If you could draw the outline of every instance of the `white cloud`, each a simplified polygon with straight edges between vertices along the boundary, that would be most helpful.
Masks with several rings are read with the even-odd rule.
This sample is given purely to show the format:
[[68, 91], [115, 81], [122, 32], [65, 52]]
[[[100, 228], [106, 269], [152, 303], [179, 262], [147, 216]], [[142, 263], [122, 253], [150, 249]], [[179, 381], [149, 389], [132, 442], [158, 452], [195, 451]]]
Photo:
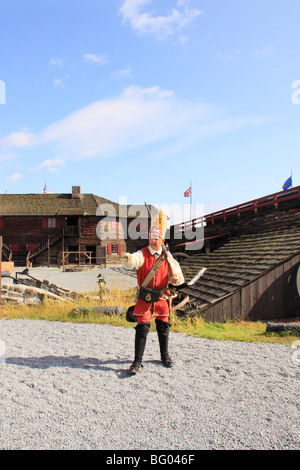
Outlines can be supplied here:
[[104, 65], [108, 62], [108, 58], [107, 54], [101, 54], [103, 55], [88, 53], [90, 54], [85, 54], [84, 57], [85, 62], [96, 64], [103, 66]]
[[256, 56], [259, 58], [269, 58], [273, 56], [274, 52], [274, 46], [270, 45], [268, 45], [263, 48], [259, 50], [256, 51]]
[[62, 68], [65, 61], [65, 59], [64, 58], [52, 57], [50, 60], [50, 65], [60, 67], [58, 68]]
[[[96, 156], [105, 157], [120, 151], [124, 151], [154, 142], [175, 132], [175, 119], [168, 115], [173, 112], [169, 109], [171, 102], [166, 98], [171, 96], [171, 92], [162, 90], [158, 87], [143, 89], [133, 86], [128, 88], [117, 98], [98, 101], [68, 116], [64, 119], [49, 126], [41, 133], [40, 138], [41, 143], [53, 143], [57, 144], [64, 157], [73, 158], [80, 158]], [[173, 122], [173, 130], [169, 127]]]
[[[177, 31], [185, 27], [203, 12], [190, 8], [190, 0], [174, 0], [174, 4], [177, 8], [172, 8], [169, 14], [162, 15], [144, 11], [146, 6], [154, 2], [151, 0], [125, 0], [120, 10], [123, 20], [123, 22], [129, 22], [134, 30], [140, 35], [152, 34], [162, 39], [172, 35]], [[160, 7], [164, 3], [159, 0]]]
[[6, 181], [11, 182], [16, 182], [23, 178], [23, 175], [19, 173], [15, 173], [9, 177], [6, 178]]
[[16, 158], [16, 150], [17, 150], [32, 146], [35, 144], [35, 135], [27, 130], [23, 130], [25, 131], [13, 132], [7, 136], [0, 138], [0, 162], [7, 162], [12, 160]]
[[0, 140], [0, 161], [6, 162], [21, 155], [21, 150], [28, 150], [44, 157], [31, 171], [40, 171], [59, 172], [68, 161], [72, 162], [89, 158], [103, 159], [108, 157], [125, 156], [137, 150], [143, 155], [144, 160], [168, 158], [179, 153], [184, 153], [206, 140], [215, 138], [220, 135], [253, 125], [261, 125], [266, 121], [255, 117], [239, 116], [235, 117], [225, 116], [214, 104], [178, 99], [173, 90], [165, 90], [156, 85], [145, 88], [132, 85], [123, 90], [121, 94], [113, 98], [100, 100], [78, 110], [60, 120], [49, 125], [34, 135], [26, 130], [22, 132], [14, 132]]
[[[44, 147], [54, 155], [60, 155], [62, 159], [72, 161], [91, 157], [105, 158], [117, 155], [123, 155], [127, 152], [137, 149], [143, 149], [143, 153], [147, 152], [147, 146], [152, 145], [150, 154], [157, 158], [165, 158], [196, 145], [205, 139], [214, 137], [252, 124], [258, 125], [263, 122], [254, 118], [240, 117], [232, 118], [220, 117], [220, 112], [214, 105], [197, 102], [180, 101], [172, 90], [163, 90], [158, 85], [144, 89], [137, 86], [130, 86], [124, 90], [122, 94], [114, 98], [97, 101], [46, 127], [37, 137], [37, 144], [39, 148]], [[55, 167], [60, 163], [56, 161]], [[47, 167], [44, 161], [43, 167]], [[49, 164], [54, 162], [50, 159]]]
[[228, 62], [234, 60], [236, 56], [237, 56], [241, 53], [239, 52], [241, 51], [237, 50], [232, 53], [225, 53], [227, 54], [221, 53], [217, 54], [217, 58], [224, 62]]
[[116, 71], [113, 75], [113, 76], [115, 79], [130, 78], [132, 76], [132, 72], [130, 67], [125, 68], [127, 69], [123, 69]]
[[4, 150], [11, 148], [20, 148], [28, 146], [33, 144], [34, 140], [34, 136], [33, 134], [26, 131], [21, 131], [23, 132], [14, 132], [7, 136], [0, 139], [0, 147]]
[[137, 86], [132, 85], [123, 90], [122, 97], [131, 98], [129, 97], [136, 98], [134, 97], [145, 98], [154, 97], [160, 99], [166, 98], [170, 97], [174, 95], [174, 92], [171, 90], [161, 90], [159, 86], [155, 86], [143, 89]]
[[60, 88], [66, 88], [65, 84], [63, 79], [59, 78], [54, 78], [54, 86]]
[[40, 171], [44, 169], [46, 169], [50, 172], [55, 173], [59, 172], [58, 166], [59, 167], [60, 167], [64, 165], [64, 161], [63, 160], [59, 158], [54, 158], [56, 159], [47, 159], [45, 160], [34, 169], [36, 171]]

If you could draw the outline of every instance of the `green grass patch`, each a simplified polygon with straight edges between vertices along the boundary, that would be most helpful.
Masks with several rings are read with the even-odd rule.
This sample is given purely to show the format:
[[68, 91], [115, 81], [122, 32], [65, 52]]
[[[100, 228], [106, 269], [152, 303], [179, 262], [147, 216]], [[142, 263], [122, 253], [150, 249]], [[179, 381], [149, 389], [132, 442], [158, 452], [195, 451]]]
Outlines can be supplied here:
[[[128, 323], [124, 315], [115, 314], [109, 315], [93, 311], [92, 308], [98, 306], [121, 306], [125, 313], [129, 306], [134, 304], [135, 300], [135, 289], [131, 289], [124, 291], [115, 288], [100, 299], [98, 293], [92, 293], [77, 299], [77, 301], [58, 302], [48, 301], [34, 306], [5, 304], [0, 306], [0, 318], [15, 319], [24, 319], [41, 320], [80, 323], [92, 323], [109, 324], [126, 328], [131, 328], [136, 325], [133, 323]], [[208, 323], [198, 317], [183, 319], [178, 318], [173, 312], [171, 318], [172, 331], [189, 335], [201, 338], [206, 338], [221, 341], [234, 341], [276, 343], [291, 345], [295, 340], [300, 339], [299, 333], [290, 331], [280, 332], [266, 332], [266, 322], [228, 321], [224, 323]], [[154, 319], [151, 328], [155, 329]], [[74, 315], [74, 309], [78, 310]], [[78, 309], [84, 309], [83, 313]]]
[[187, 334], [192, 336], [217, 340], [222, 341], [235, 341], [252, 342], [275, 343], [290, 345], [297, 339], [300, 339], [299, 332], [298, 333], [290, 331], [280, 332], [266, 332], [266, 322], [228, 321], [221, 323], [209, 323], [196, 317], [192, 319], [182, 320], [176, 321], [173, 330], [179, 332]]

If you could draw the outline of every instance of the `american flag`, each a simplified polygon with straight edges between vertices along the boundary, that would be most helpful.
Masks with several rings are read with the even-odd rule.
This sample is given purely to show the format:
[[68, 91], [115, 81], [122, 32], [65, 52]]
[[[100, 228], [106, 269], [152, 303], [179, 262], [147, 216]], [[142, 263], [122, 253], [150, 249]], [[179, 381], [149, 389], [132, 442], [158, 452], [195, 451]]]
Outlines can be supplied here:
[[184, 193], [184, 197], [189, 197], [191, 193], [191, 187], [189, 187]]
[[43, 192], [45, 194], [51, 194], [51, 191], [48, 190], [46, 185], [46, 181], [45, 184]]

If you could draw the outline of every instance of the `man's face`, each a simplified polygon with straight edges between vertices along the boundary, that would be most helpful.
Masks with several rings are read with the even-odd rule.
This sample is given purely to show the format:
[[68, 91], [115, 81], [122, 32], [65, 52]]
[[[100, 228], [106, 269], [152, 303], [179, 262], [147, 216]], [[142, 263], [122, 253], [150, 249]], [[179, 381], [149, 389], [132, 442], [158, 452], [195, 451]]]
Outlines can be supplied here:
[[149, 245], [154, 251], [158, 251], [163, 244], [164, 242], [164, 240], [160, 238], [151, 238], [151, 235], [149, 241]]

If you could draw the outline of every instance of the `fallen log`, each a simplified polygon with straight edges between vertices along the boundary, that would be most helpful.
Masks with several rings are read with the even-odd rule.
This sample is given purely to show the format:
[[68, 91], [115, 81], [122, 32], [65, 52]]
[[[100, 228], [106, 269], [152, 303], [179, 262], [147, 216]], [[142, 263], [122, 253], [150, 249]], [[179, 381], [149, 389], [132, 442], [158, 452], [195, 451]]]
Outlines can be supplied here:
[[121, 315], [125, 312], [121, 306], [101, 306], [99, 307], [83, 307], [73, 308], [68, 316], [72, 317], [81, 316], [85, 316], [89, 314], [90, 313], [95, 312], [99, 314], [105, 314], [109, 316], [112, 315]]
[[61, 301], [65, 302], [66, 300], [64, 298], [53, 293], [45, 290], [44, 289], [21, 284], [2, 284], [2, 288], [1, 291], [3, 299], [9, 301], [13, 301], [26, 304], [34, 304], [41, 303], [48, 299], [48, 300]]
[[268, 322], [266, 327], [266, 331], [286, 331], [284, 330], [291, 331], [295, 331], [299, 330], [300, 333], [300, 323], [278, 323]]

